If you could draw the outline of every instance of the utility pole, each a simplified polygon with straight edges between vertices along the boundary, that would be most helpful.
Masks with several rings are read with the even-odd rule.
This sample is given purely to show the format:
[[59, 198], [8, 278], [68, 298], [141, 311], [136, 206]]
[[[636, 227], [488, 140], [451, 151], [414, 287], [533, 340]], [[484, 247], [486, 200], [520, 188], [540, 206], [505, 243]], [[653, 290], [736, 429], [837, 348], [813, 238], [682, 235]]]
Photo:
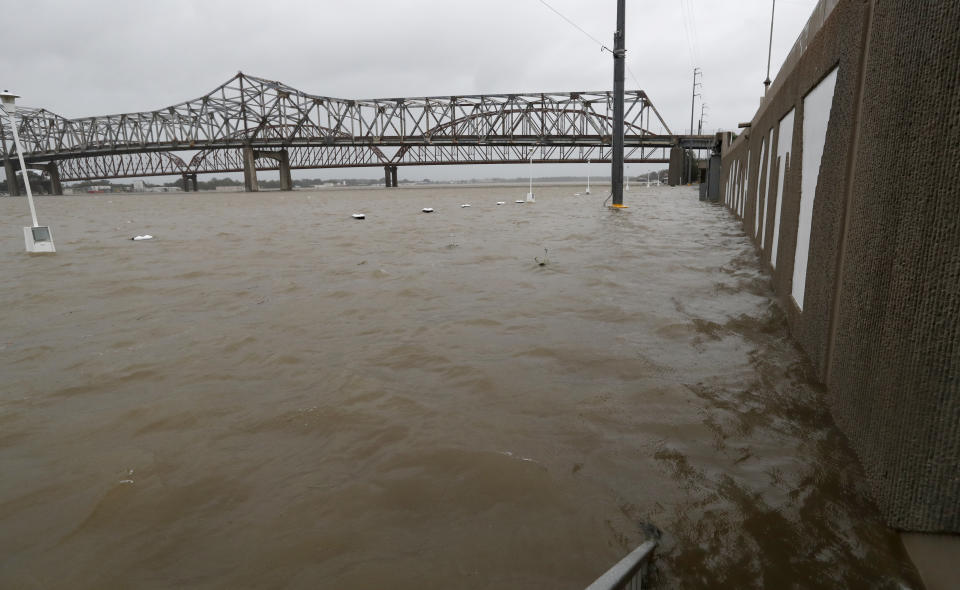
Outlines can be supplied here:
[[625, 57], [625, 0], [617, 0], [617, 26], [614, 36], [614, 119], [612, 133], [612, 168], [611, 173], [612, 207], [623, 207], [623, 193], [624, 125], [624, 79]]
[[769, 42], [768, 49], [768, 54], [767, 75], [765, 80], [763, 83], [765, 87], [764, 95], [765, 97], [771, 83], [770, 74], [772, 47], [772, 41], [775, 7], [775, 0], [772, 0], [771, 21]]
[[704, 112], [707, 106], [706, 103], [701, 102], [701, 116], [699, 120], [698, 127], [698, 135], [702, 135], [703, 124], [704, 116]]
[[694, 67], [691, 108], [691, 115], [690, 132], [692, 135], [693, 130], [695, 103], [695, 98], [702, 95], [696, 92], [697, 87], [702, 85], [701, 83], [697, 82], [697, 78], [699, 75], [702, 79], [702, 70], [698, 67]]
[[[697, 96], [701, 96], [701, 94], [696, 92], [697, 87], [703, 85], [696, 80], [699, 75], [702, 79], [702, 70], [698, 67], [693, 67], [693, 80], [691, 106], [691, 113], [690, 134], [693, 134], [694, 126], [693, 128], [694, 118], [695, 100]], [[689, 182], [692, 176], [689, 164], [687, 167], [687, 179]], [[693, 152], [691, 149], [690, 151], [691, 155]], [[682, 179], [681, 180], [681, 184], [683, 184]]]

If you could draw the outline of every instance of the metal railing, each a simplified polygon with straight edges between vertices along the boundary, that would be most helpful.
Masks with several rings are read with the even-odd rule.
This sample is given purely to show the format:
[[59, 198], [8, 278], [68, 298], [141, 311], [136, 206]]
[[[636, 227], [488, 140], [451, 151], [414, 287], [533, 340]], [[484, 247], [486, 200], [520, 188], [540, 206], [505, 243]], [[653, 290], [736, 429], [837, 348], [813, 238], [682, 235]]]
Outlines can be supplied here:
[[588, 586], [586, 590], [637, 590], [642, 589], [657, 542], [652, 540], [645, 542], [611, 568], [594, 582]]

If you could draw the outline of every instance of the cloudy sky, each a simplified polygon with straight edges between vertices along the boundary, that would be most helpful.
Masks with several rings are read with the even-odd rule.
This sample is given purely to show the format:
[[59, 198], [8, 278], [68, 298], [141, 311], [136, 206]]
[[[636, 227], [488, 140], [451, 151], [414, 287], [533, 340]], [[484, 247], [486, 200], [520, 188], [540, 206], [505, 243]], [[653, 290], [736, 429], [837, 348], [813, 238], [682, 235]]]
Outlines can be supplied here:
[[[277, 80], [314, 94], [348, 98], [611, 89], [612, 59], [590, 36], [611, 47], [616, 14], [616, 0], [545, 0], [586, 32], [581, 32], [548, 8], [542, 0], [260, 0], [154, 0], [12, 1], [4, 3], [3, 50], [0, 54], [0, 86], [22, 95], [21, 104], [45, 108], [71, 118], [160, 108], [204, 94], [239, 71]], [[708, 104], [704, 130], [735, 129], [737, 122], [750, 119], [758, 106], [766, 70], [771, 0], [627, 0], [627, 88], [644, 88], [675, 133], [690, 127], [692, 67], [703, 69], [702, 101]], [[814, 7], [816, 0], [777, 0], [771, 78], [775, 74]], [[413, 178], [520, 176], [515, 166], [407, 170]], [[545, 166], [542, 174], [578, 173], [579, 167]], [[298, 176], [325, 177], [345, 175], [342, 171], [309, 171]], [[347, 176], [364, 176], [363, 171], [349, 170]], [[609, 173], [599, 164], [593, 174]], [[383, 175], [381, 170], [369, 170], [370, 177]], [[630, 166], [629, 174], [646, 169]]]

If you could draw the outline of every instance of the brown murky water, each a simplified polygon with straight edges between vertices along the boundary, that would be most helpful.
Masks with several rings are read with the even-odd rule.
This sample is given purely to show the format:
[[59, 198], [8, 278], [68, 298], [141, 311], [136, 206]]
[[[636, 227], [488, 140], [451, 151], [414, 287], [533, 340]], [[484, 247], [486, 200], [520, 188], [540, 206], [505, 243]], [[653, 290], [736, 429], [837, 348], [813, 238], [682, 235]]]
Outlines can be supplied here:
[[[827, 413], [824, 393], [811, 385], [747, 239], [724, 210], [698, 202], [692, 189], [636, 188], [628, 195], [628, 211], [602, 208], [602, 196], [574, 197], [575, 187], [539, 187], [537, 204], [514, 205], [526, 187], [445, 187], [284, 193], [40, 198], [39, 217], [52, 226], [59, 254], [42, 258], [23, 255], [21, 226], [29, 224], [25, 199], [0, 199], [0, 515], [0, 588], [582, 588], [644, 539], [643, 521], [664, 530], [657, 561], [659, 587], [920, 587], [899, 541], [866, 500], [861, 470]], [[150, 242], [128, 241], [141, 232], [157, 236]]]

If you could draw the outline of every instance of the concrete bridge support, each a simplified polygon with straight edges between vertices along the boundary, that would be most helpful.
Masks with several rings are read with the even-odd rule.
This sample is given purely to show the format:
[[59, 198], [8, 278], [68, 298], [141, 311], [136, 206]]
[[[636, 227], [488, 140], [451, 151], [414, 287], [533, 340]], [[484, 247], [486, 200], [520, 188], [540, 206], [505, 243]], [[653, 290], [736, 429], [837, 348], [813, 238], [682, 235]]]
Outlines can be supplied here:
[[16, 169], [14, 166], [13, 161], [8, 158], [4, 158], [4, 165], [8, 189], [7, 193], [11, 196], [19, 196], [20, 194], [16, 173]]
[[293, 185], [290, 165], [289, 160], [289, 152], [285, 149], [277, 151], [269, 151], [255, 150], [245, 146], [243, 153], [245, 188], [247, 192], [255, 192], [259, 190], [259, 184], [257, 179], [255, 162], [257, 158], [269, 158], [278, 161], [280, 188], [281, 191], [293, 191]]
[[684, 183], [684, 176], [686, 169], [684, 165], [684, 150], [679, 146], [672, 146], [670, 153], [670, 160], [668, 170], [668, 182], [669, 186], [676, 186]]
[[722, 166], [720, 154], [712, 154], [708, 162], [706, 177], [706, 181], [701, 184], [700, 201], [719, 202], [720, 198], [721, 170]]
[[255, 161], [256, 157], [256, 152], [250, 147], [243, 147], [244, 178], [245, 192], [259, 192], [259, 186], [257, 178]]
[[286, 149], [276, 152], [276, 158], [279, 162], [280, 182], [280, 187], [281, 191], [293, 191], [293, 185], [291, 171], [289, 161], [289, 153]]
[[184, 192], [198, 192], [197, 174], [182, 174]]
[[668, 172], [668, 182], [670, 186], [674, 186], [696, 182], [700, 182], [700, 172], [698, 162], [694, 152], [675, 145], [671, 148]]
[[384, 166], [385, 180], [385, 188], [398, 187], [398, 171], [397, 166], [391, 166], [387, 165], [389, 166]]
[[51, 195], [63, 195], [63, 189], [58, 166], [56, 162], [50, 162], [43, 167], [47, 173], [49, 178], [49, 191]]

